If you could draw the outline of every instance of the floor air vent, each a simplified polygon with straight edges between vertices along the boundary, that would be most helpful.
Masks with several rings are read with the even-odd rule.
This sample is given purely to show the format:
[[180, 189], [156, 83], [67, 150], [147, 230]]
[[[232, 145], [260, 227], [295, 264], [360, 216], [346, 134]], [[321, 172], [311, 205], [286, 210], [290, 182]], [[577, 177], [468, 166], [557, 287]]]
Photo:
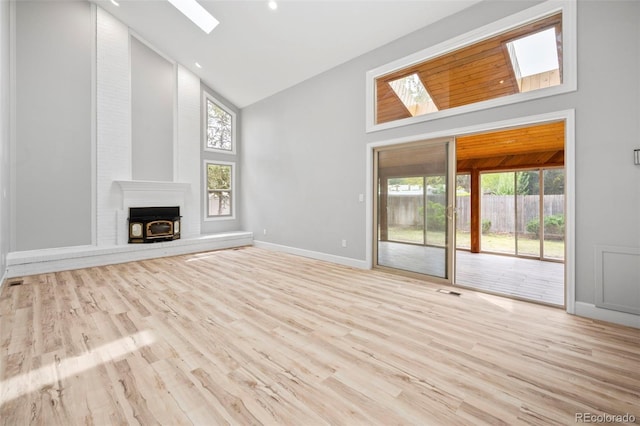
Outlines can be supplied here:
[[454, 291], [446, 289], [439, 289], [436, 291], [443, 293], [452, 295], [457, 296], [461, 296], [461, 293]]

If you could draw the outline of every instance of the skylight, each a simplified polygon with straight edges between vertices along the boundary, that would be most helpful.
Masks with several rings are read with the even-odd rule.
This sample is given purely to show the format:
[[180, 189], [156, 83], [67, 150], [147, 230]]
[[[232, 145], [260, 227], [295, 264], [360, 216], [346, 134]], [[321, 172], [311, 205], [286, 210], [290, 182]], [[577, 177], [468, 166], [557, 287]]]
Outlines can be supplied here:
[[507, 43], [507, 47], [509, 51], [513, 68], [518, 79], [520, 79], [559, 69], [558, 52], [556, 42], [556, 32], [554, 27], [521, 38]]
[[389, 84], [399, 98], [403, 103], [412, 116], [421, 115], [426, 113], [438, 111], [438, 109], [424, 86], [417, 73], [415, 73], [408, 76], [389, 82]]
[[201, 29], [208, 34], [220, 23], [210, 13], [195, 0], [167, 0], [176, 8]]

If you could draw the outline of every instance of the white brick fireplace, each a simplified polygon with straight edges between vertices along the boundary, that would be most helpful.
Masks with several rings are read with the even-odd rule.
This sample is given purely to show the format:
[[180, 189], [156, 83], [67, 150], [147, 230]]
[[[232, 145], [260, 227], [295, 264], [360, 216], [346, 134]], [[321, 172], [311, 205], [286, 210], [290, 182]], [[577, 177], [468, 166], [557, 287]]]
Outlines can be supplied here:
[[[129, 208], [134, 207], [160, 207], [164, 206], [168, 207], [179, 206], [181, 213], [186, 212], [186, 208], [185, 196], [189, 193], [191, 185], [188, 183], [168, 182], [150, 181], [116, 181], [122, 192], [122, 209], [117, 211], [116, 225], [117, 229], [117, 245], [128, 244], [128, 222]], [[183, 228], [183, 237], [191, 237], [193, 233], [189, 231], [187, 228]]]
[[[92, 241], [90, 245], [58, 248], [9, 253], [7, 257], [7, 277], [12, 277], [145, 259], [206, 251], [253, 244], [252, 233], [240, 231], [201, 236], [202, 208], [201, 141], [200, 137], [201, 103], [200, 79], [181, 65], [175, 64], [175, 80], [173, 150], [171, 156], [173, 165], [168, 182], [134, 180], [133, 175], [131, 117], [130, 58], [129, 28], [98, 6], [96, 19], [95, 120], [96, 132], [94, 158], [95, 181], [93, 182], [94, 194], [92, 209]], [[164, 241], [151, 244], [128, 244], [128, 216], [130, 207], [162, 207], [179, 206], [181, 217], [181, 238], [173, 241]]]

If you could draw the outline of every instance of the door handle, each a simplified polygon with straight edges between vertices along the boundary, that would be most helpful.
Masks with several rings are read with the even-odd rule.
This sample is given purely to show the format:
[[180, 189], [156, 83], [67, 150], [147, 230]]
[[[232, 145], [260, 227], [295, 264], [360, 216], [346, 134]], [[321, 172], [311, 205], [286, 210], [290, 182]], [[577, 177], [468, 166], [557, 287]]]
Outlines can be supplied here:
[[454, 219], [456, 214], [457, 214], [457, 207], [456, 209], [453, 205], [449, 205], [447, 208], [447, 215], [448, 219], [452, 220]]

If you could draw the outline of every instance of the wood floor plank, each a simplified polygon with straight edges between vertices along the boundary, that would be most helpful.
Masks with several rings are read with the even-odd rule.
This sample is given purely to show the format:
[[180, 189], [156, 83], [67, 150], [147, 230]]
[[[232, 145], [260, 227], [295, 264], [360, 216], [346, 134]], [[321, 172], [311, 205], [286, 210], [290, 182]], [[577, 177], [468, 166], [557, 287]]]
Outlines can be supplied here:
[[193, 424], [229, 424], [232, 419], [223, 415], [224, 409], [215, 398], [208, 398], [202, 387], [198, 386], [198, 382], [194, 376], [188, 373], [189, 369], [178, 359], [165, 359], [153, 363], [153, 367], [159, 377], [161, 377], [165, 388], [168, 389], [171, 396], [175, 400], [181, 411]]
[[367, 271], [249, 247], [24, 277], [23, 285], [2, 288], [0, 296], [0, 424], [93, 425], [131, 424], [266, 425], [280, 424], [331, 425], [445, 424], [449, 425], [574, 424], [576, 413], [633, 415], [640, 424], [640, 330], [568, 315], [561, 310], [462, 289], [459, 297], [438, 292], [439, 285], [377, 271]]

